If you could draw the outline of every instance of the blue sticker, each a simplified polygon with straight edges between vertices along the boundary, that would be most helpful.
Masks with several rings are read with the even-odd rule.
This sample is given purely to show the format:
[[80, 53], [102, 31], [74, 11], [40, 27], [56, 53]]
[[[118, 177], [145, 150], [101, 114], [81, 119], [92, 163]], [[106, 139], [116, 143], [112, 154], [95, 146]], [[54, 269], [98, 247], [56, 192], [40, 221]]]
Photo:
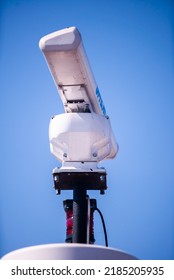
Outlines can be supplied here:
[[106, 110], [102, 99], [98, 86], [96, 89], [96, 95], [101, 109], [104, 115], [106, 115]]

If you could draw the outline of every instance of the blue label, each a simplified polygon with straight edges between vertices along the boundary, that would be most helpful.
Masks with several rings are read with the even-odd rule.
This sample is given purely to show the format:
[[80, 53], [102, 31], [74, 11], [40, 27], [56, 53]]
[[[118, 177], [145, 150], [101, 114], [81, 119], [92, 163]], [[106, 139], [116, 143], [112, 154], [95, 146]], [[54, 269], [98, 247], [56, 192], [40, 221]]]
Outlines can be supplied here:
[[106, 115], [106, 111], [102, 98], [99, 90], [97, 86], [96, 91], [96, 95], [101, 109], [104, 115]]

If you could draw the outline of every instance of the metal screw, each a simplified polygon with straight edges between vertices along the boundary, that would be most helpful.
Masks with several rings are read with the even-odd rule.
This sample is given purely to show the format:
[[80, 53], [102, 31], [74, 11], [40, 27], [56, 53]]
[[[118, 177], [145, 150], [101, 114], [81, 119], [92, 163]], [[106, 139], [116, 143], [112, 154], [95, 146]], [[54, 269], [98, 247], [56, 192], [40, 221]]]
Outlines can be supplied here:
[[59, 176], [57, 175], [55, 175], [54, 180], [56, 182], [60, 181], [59, 180]]
[[100, 176], [100, 181], [103, 181], [101, 182], [105, 181], [105, 176], [103, 175]]
[[67, 157], [67, 153], [65, 153], [64, 152], [63, 157]]
[[93, 154], [93, 157], [97, 157], [97, 153], [95, 151]]

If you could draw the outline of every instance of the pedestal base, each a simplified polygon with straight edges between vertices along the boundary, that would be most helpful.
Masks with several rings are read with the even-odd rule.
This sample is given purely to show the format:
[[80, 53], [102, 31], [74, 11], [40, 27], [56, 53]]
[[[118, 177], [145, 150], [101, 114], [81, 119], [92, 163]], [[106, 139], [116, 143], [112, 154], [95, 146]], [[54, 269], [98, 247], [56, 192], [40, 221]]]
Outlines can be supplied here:
[[122, 251], [111, 248], [100, 246], [93, 245], [79, 244], [71, 243], [73, 244], [52, 244], [33, 246], [13, 251], [9, 253], [2, 257], [2, 260], [136, 260], [137, 258], [133, 256]]

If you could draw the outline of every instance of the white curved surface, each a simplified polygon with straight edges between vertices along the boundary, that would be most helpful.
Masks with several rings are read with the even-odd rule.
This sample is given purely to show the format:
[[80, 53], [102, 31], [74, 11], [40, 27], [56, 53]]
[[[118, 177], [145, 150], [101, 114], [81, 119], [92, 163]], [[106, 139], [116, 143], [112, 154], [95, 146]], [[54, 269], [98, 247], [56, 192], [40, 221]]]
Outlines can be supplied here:
[[122, 251], [111, 248], [101, 246], [81, 244], [76, 244], [50, 244], [34, 246], [28, 247], [10, 252], [1, 258], [4, 260], [133, 260], [138, 259], [133, 256]]

